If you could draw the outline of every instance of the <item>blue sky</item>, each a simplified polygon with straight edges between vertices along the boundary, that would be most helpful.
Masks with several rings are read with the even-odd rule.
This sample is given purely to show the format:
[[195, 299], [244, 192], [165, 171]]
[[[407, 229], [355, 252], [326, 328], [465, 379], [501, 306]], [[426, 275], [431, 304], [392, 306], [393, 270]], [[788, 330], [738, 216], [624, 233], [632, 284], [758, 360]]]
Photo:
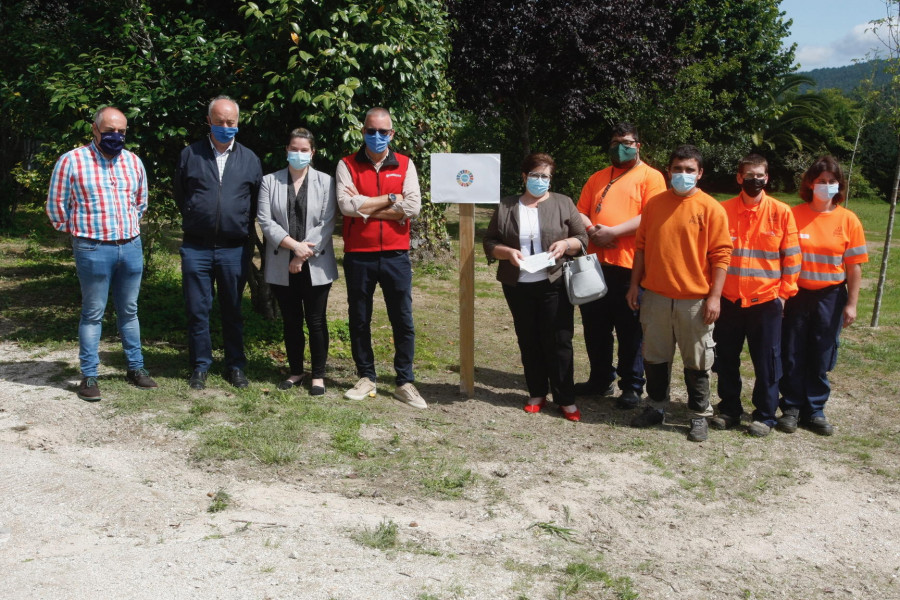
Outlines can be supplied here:
[[853, 59], [864, 59], [867, 52], [881, 45], [871, 32], [866, 32], [869, 21], [885, 17], [886, 11], [883, 0], [782, 0], [781, 9], [793, 23], [790, 28], [791, 34], [786, 43], [796, 43], [795, 60], [803, 71], [824, 67], [834, 67], [852, 64]]

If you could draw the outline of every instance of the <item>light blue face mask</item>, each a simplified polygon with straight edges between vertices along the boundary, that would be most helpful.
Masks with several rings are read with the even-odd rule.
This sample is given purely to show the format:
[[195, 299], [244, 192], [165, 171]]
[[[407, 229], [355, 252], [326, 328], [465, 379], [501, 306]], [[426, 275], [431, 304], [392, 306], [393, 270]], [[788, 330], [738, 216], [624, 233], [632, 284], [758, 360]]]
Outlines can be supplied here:
[[311, 160], [312, 154], [307, 152], [289, 151], [287, 153], [287, 160], [291, 167], [297, 170], [301, 170], [309, 165]]
[[238, 127], [228, 127], [213, 125], [211, 125], [211, 131], [214, 138], [220, 143], [226, 144], [231, 142], [237, 133], [238, 131]]
[[839, 193], [839, 183], [834, 183], [832, 184], [815, 184], [813, 188], [813, 193], [816, 199], [829, 202]]
[[539, 198], [545, 194], [549, 190], [550, 184], [550, 180], [545, 180], [528, 177], [526, 179], [526, 189], [534, 196]]
[[671, 175], [671, 181], [673, 189], [678, 193], [683, 195], [687, 193], [696, 186], [697, 176], [696, 174], [681, 173], [675, 173]]
[[364, 134], [365, 145], [370, 151], [376, 154], [381, 154], [388, 147], [390, 140], [390, 134], [384, 135], [376, 132], [374, 135]]

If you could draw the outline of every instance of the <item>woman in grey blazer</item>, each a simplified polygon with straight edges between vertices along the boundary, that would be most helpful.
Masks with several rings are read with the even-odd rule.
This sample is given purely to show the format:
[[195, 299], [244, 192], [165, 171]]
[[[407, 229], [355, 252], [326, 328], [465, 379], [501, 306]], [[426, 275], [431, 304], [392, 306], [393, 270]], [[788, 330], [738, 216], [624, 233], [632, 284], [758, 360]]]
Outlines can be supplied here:
[[326, 313], [327, 301], [332, 283], [338, 276], [332, 238], [336, 212], [335, 184], [332, 177], [309, 166], [315, 151], [315, 138], [307, 129], [299, 128], [291, 132], [286, 149], [288, 167], [265, 176], [262, 181], [258, 201], [258, 222], [265, 237], [264, 276], [278, 302], [283, 318], [284, 338], [290, 371], [289, 377], [277, 385], [282, 391], [302, 384], [304, 373], [303, 363], [305, 344], [303, 328], [304, 316], [309, 333], [311, 364], [311, 395], [324, 395], [324, 378], [329, 342]]

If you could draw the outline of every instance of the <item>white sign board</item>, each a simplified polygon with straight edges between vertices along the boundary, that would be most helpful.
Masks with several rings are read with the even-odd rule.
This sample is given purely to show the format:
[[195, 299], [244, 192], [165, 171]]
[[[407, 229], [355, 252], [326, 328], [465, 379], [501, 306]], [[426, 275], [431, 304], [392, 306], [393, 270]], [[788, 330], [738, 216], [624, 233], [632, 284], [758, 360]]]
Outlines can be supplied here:
[[478, 154], [440, 153], [431, 155], [431, 200], [436, 203], [479, 204], [499, 204], [500, 194], [500, 154]]

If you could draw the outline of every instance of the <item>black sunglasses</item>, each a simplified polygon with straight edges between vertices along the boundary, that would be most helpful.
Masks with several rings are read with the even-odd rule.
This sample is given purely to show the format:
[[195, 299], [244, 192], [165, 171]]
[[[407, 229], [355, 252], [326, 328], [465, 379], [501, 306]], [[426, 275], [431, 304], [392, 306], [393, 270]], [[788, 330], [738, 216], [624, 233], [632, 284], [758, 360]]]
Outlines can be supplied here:
[[377, 133], [381, 135], [387, 135], [391, 133], [392, 129], [383, 129], [367, 128], [363, 131], [368, 135], [375, 135], [377, 131]]

